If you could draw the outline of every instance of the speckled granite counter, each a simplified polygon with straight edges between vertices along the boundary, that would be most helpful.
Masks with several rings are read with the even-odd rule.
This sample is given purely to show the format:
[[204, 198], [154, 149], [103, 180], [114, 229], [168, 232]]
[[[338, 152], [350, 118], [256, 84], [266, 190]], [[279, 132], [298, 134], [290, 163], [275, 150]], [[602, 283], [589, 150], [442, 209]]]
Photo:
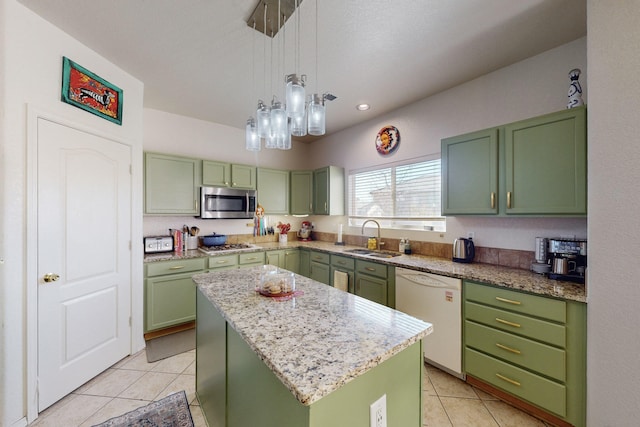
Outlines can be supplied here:
[[[486, 264], [474, 263], [469, 264], [455, 263], [447, 259], [417, 255], [402, 255], [392, 258], [374, 258], [345, 252], [356, 247], [352, 246], [340, 246], [332, 243], [319, 241], [302, 242], [294, 240], [285, 245], [277, 243], [257, 244], [253, 249], [233, 251], [225, 251], [224, 254], [240, 252], [295, 248], [306, 248], [361, 259], [365, 259], [393, 266], [413, 269], [458, 278], [479, 281], [485, 283], [557, 298], [576, 301], [585, 303], [587, 299], [585, 285], [562, 281], [552, 280], [543, 275], [537, 274], [530, 271]], [[180, 253], [175, 253], [152, 255], [145, 255], [144, 262], [149, 262], [211, 256], [196, 250]]]
[[194, 275], [193, 279], [202, 293], [269, 368], [303, 405], [310, 405], [415, 343], [432, 332], [432, 325], [397, 311], [325, 285], [296, 274], [296, 288], [304, 294], [287, 301], [280, 301], [260, 295], [254, 290], [263, 268], [253, 267], [244, 269]]

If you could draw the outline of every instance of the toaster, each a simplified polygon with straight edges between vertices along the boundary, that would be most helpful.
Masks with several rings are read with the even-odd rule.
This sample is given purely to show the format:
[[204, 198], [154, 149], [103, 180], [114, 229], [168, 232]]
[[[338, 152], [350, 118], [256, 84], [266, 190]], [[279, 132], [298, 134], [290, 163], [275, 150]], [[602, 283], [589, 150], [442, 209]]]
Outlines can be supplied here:
[[174, 240], [172, 236], [150, 236], [148, 237], [144, 237], [144, 253], [147, 254], [153, 253], [172, 252], [174, 249]]

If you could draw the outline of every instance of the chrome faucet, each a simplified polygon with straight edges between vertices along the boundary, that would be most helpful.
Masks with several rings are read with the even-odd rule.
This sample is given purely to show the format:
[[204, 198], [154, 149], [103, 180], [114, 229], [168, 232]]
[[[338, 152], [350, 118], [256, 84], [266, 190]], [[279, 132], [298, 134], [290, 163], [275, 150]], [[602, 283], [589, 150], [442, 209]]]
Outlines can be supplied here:
[[361, 234], [364, 235], [364, 230], [365, 226], [368, 222], [372, 222], [376, 224], [377, 228], [377, 242], [376, 240], [377, 249], [380, 250], [383, 243], [381, 243], [380, 229], [381, 229], [380, 225], [377, 221], [372, 219], [367, 219], [369, 220], [364, 221], [362, 225]]

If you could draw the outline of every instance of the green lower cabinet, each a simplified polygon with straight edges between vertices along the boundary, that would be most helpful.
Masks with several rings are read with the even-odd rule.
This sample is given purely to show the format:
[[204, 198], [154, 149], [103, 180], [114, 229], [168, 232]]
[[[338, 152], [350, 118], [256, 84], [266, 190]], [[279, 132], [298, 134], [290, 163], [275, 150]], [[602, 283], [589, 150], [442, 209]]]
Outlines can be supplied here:
[[177, 325], [195, 320], [195, 285], [192, 280], [193, 275], [205, 271], [205, 258], [174, 260], [162, 262], [156, 262], [145, 264], [145, 303], [144, 307], [145, 319], [144, 329], [145, 333]]
[[238, 262], [240, 268], [252, 266], [263, 265], [265, 264], [266, 257], [265, 256], [265, 252], [252, 252], [250, 253], [242, 253], [238, 255]]
[[314, 280], [329, 285], [331, 284], [330, 269], [330, 254], [322, 252], [316, 251], [310, 251], [310, 266], [309, 277]]
[[284, 269], [300, 274], [300, 250], [296, 249], [286, 249], [284, 252]]
[[523, 401], [536, 406], [551, 415], [578, 427], [586, 425], [586, 304], [540, 296], [465, 280], [463, 286], [464, 338], [464, 370], [466, 375], [512, 395]]
[[272, 427], [370, 427], [370, 405], [386, 394], [387, 426], [422, 427], [423, 423], [422, 380], [423, 376], [422, 341], [418, 342], [308, 406], [301, 404], [207, 300], [198, 290], [197, 294], [198, 322], [196, 328], [197, 349], [196, 354], [196, 392], [205, 418], [209, 426], [245, 427], [249, 426]]
[[354, 293], [357, 295], [395, 309], [395, 267], [370, 261], [366, 261], [357, 259], [355, 263], [355, 278]]
[[299, 274], [306, 277], [310, 277], [310, 259], [311, 251], [307, 249], [300, 249], [299, 258], [300, 256], [299, 263]]

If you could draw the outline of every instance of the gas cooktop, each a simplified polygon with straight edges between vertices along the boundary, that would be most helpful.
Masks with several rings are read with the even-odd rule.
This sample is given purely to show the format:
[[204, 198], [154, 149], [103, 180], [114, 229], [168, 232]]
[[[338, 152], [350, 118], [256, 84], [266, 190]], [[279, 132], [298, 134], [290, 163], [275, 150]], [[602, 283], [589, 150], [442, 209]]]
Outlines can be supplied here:
[[226, 251], [237, 250], [241, 250], [254, 249], [258, 246], [241, 243], [235, 244], [228, 244], [213, 246], [202, 246], [198, 248], [201, 251], [208, 254], [212, 254]]

